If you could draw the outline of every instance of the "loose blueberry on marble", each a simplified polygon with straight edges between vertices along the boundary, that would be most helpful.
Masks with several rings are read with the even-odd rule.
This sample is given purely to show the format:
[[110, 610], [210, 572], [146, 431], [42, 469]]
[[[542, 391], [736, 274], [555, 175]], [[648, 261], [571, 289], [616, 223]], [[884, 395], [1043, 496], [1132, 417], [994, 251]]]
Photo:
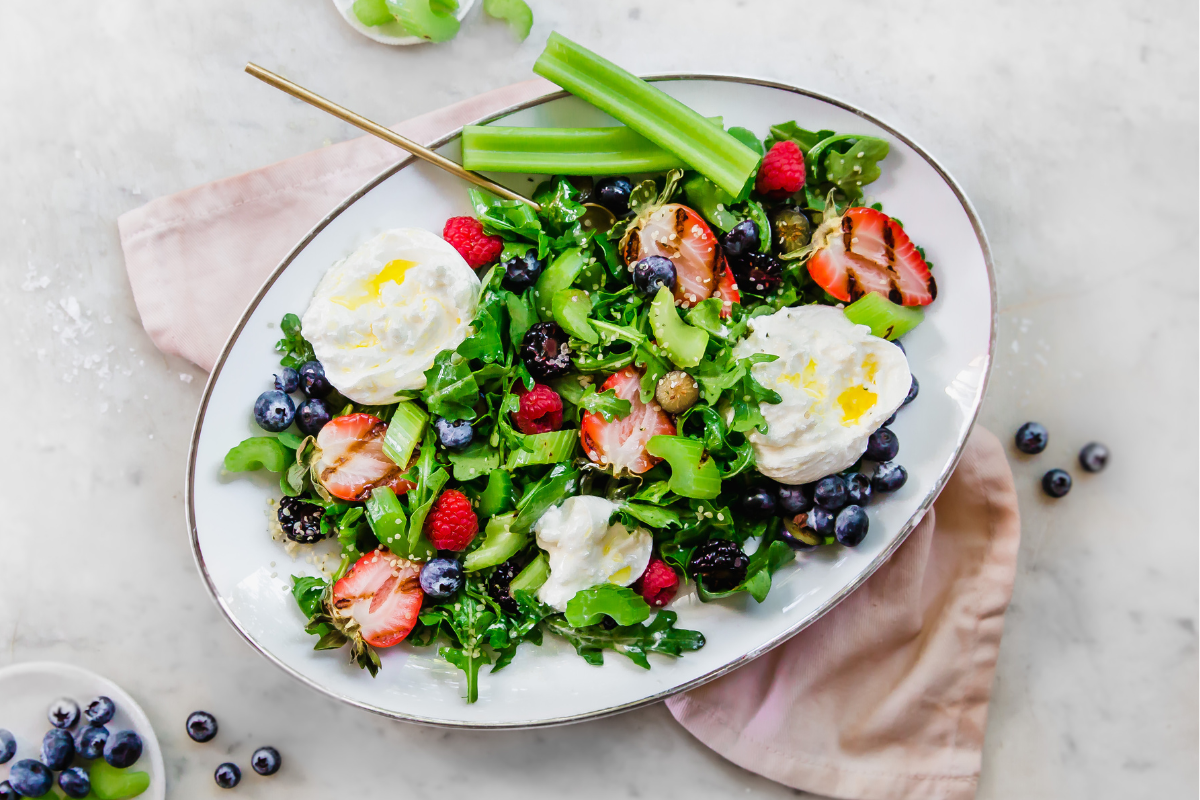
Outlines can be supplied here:
[[907, 480], [907, 472], [904, 467], [893, 462], [886, 462], [877, 465], [875, 472], [871, 479], [872, 490], [880, 493], [894, 492], [901, 488]]
[[186, 729], [188, 736], [196, 742], [203, 743], [210, 741], [217, 735], [218, 729], [217, 721], [213, 715], [204, 711], [196, 711], [188, 716], [186, 723]]
[[62, 770], [69, 766], [75, 756], [75, 742], [71, 733], [63, 729], [53, 728], [44, 735], [41, 747], [41, 754], [42, 760], [51, 770], [58, 771]]
[[791, 516], [810, 510], [812, 506], [812, 484], [799, 485], [801, 486], [782, 485], [777, 488], [777, 509], [782, 515]]
[[31, 759], [23, 759], [16, 762], [9, 770], [8, 781], [19, 797], [41, 797], [49, 792], [53, 784], [53, 775], [51, 771], [44, 763]]
[[89, 795], [91, 788], [89, 774], [83, 769], [79, 767], [72, 767], [65, 770], [60, 774], [58, 782], [60, 787], [69, 798], [84, 798]]
[[844, 546], [853, 547], [862, 542], [868, 532], [869, 520], [865, 511], [859, 505], [848, 505], [838, 513], [835, 524], [835, 535], [838, 542]]
[[72, 727], [79, 721], [80, 711], [78, 704], [70, 698], [59, 698], [52, 703], [48, 710], [48, 719], [55, 728], [68, 729]]
[[105, 696], [98, 696], [87, 704], [83, 711], [84, 716], [89, 725], [98, 726], [104, 725], [111, 721], [115, 713], [115, 704], [111, 699]]
[[300, 388], [301, 379], [298, 371], [290, 367], [284, 367], [278, 374], [274, 375], [274, 385], [275, 389], [288, 393], [296, 392]]
[[106, 742], [103, 755], [108, 764], [119, 769], [123, 769], [132, 765], [140, 758], [143, 748], [141, 737], [135, 732], [130, 730], [123, 730], [111, 735]]
[[895, 458], [899, 450], [898, 438], [890, 429], [883, 427], [870, 434], [864, 456], [868, 460], [879, 462], [889, 461]]
[[0, 729], [0, 764], [6, 763], [12, 759], [16, 752], [17, 748], [17, 744], [15, 738], [11, 732], [6, 729]]
[[817, 481], [814, 488], [814, 502], [819, 506], [830, 511], [837, 511], [847, 504], [847, 492], [845, 483], [839, 475], [830, 475]]
[[272, 775], [279, 771], [281, 764], [281, 757], [278, 751], [274, 747], [266, 746], [257, 749], [253, 754], [251, 758], [251, 765], [255, 772], [261, 775], [267, 776]]
[[80, 731], [76, 745], [76, 751], [79, 756], [89, 760], [101, 757], [110, 734], [108, 729], [102, 725], [90, 725], [85, 727]]
[[1048, 430], [1039, 423], [1030, 421], [1020, 426], [1015, 435], [1015, 444], [1018, 450], [1027, 454], [1034, 455], [1044, 451], [1048, 443]]
[[214, 777], [215, 781], [220, 788], [229, 789], [236, 787], [241, 779], [241, 771], [235, 764], [227, 762], [218, 766], [214, 773]]
[[1045, 473], [1042, 479], [1042, 487], [1045, 493], [1051, 497], [1056, 498], [1060, 498], [1066, 495], [1070, 490], [1072, 486], [1072, 480], [1070, 475], [1065, 470], [1054, 468]]
[[1079, 454], [1079, 463], [1084, 470], [1091, 473], [1101, 472], [1107, 465], [1110, 455], [1108, 448], [1102, 444], [1095, 441], [1084, 446]]
[[848, 502], [853, 505], [864, 506], [870, 502], [873, 493], [870, 479], [867, 475], [860, 473], [853, 473], [845, 478], [847, 489]]

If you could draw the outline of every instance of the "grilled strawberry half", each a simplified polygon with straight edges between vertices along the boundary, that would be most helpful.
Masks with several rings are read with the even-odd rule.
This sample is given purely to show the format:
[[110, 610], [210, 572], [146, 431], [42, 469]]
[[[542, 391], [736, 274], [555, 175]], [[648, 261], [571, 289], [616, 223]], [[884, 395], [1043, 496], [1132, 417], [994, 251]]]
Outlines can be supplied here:
[[670, 418], [654, 400], [643, 404], [640, 399], [640, 373], [632, 367], [627, 367], [607, 378], [600, 391], [613, 389], [617, 397], [627, 400], [631, 403], [631, 411], [626, 417], [606, 422], [600, 414], [585, 412], [582, 416], [580, 426], [580, 438], [585, 451], [592, 461], [606, 466], [611, 465], [616, 476], [626, 472], [637, 474], [645, 472], [662, 460], [647, 453], [645, 447], [650, 438], [657, 435], [676, 435], [676, 429]]
[[416, 623], [423, 599], [419, 581], [420, 565], [397, 557], [381, 550], [376, 550], [360, 558], [343, 577], [333, 585], [329, 601], [331, 617], [352, 643], [358, 640], [377, 648], [390, 647], [402, 641], [410, 632]]
[[844, 302], [851, 302], [870, 292], [881, 294], [893, 302], [907, 306], [922, 306], [931, 303], [937, 295], [936, 285], [927, 265], [899, 223], [878, 210], [856, 207], [847, 210], [843, 215], [823, 222], [813, 236], [814, 251], [807, 264], [810, 275], [829, 294]]
[[415, 485], [401, 477], [404, 470], [389, 459], [383, 452], [382, 445], [388, 425], [372, 415], [363, 412], [334, 418], [323, 426], [317, 436], [316, 441], [319, 452], [313, 463], [313, 474], [331, 495], [344, 500], [363, 501], [375, 487], [388, 486], [398, 495], [406, 492]]
[[722, 300], [720, 315], [723, 318], [729, 318], [732, 313], [732, 304], [740, 302], [740, 292], [735, 278], [722, 252], [719, 257], [717, 273], [717, 289], [712, 295]]
[[646, 257], [656, 255], [668, 258], [675, 265], [677, 277], [674, 295], [677, 305], [689, 307], [711, 296], [714, 290], [719, 247], [717, 238], [702, 217], [690, 208], [679, 204], [666, 204], [650, 212], [629, 229], [621, 243], [620, 250], [625, 264], [629, 266]]

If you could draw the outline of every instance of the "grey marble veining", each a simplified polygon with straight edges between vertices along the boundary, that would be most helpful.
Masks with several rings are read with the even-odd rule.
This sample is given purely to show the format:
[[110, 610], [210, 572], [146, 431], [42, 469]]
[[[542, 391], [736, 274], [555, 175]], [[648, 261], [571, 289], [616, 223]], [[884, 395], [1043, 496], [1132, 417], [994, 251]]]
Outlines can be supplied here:
[[[140, 699], [160, 733], [174, 797], [217, 797], [211, 770], [228, 756], [243, 762], [261, 742], [281, 748], [286, 768], [270, 781], [248, 774], [241, 789], [257, 797], [382, 796], [385, 787], [424, 796], [454, 784], [494, 798], [793, 795], [706, 752], [659, 707], [565, 729], [505, 734], [451, 733], [388, 722], [336, 704], [295, 683], [247, 648], [220, 616], [198, 581], [184, 532], [181, 502], [184, 458], [204, 375], [154, 349], [141, 329], [123, 269], [114, 218], [147, 200], [352, 136], [349, 128], [242, 75], [244, 61], [254, 59], [379, 120], [396, 121], [525, 77], [549, 30], [557, 29], [639, 71], [727, 71], [793, 82], [855, 102], [915, 137], [962, 182], [988, 228], [997, 267], [1001, 311], [997, 360], [982, 422], [1005, 437], [1029, 417], [1050, 427], [1051, 448], [1035, 461], [1012, 453], [1026, 526], [989, 723], [980, 798], [1185, 797], [1197, 791], [1197, 6], [1188, 2], [842, 2], [530, 2], [537, 14], [533, 34], [523, 45], [475, 10], [457, 41], [440, 46], [390, 50], [353, 34], [326, 0], [166, 3], [143, 0], [63, 0], [53, 4], [6, 4], [0, 15], [0, 324], [5, 456], [0, 465], [0, 664], [44, 658], [79, 662], [115, 679]], [[1064, 501], [1043, 499], [1036, 479], [1050, 465], [1071, 466], [1078, 447], [1092, 438], [1108, 442], [1115, 459], [1102, 476], [1082, 476]], [[219, 715], [222, 735], [212, 746], [194, 745], [183, 734], [183, 719], [197, 707]]]

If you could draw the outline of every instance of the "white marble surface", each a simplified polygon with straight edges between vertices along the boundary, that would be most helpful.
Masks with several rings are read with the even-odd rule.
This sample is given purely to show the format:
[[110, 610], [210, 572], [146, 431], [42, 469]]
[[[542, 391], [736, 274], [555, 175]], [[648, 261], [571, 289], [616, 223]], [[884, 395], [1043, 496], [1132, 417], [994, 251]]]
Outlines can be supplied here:
[[[184, 532], [181, 503], [184, 455], [204, 375], [156, 352], [142, 331], [124, 274], [114, 218], [149, 199], [351, 136], [348, 127], [282, 97], [240, 73], [251, 58], [379, 119], [398, 120], [527, 76], [548, 30], [557, 29], [639, 71], [728, 71], [794, 82], [856, 102], [909, 133], [937, 156], [972, 196], [991, 237], [1001, 294], [998, 359], [982, 422], [1006, 437], [1028, 417], [1049, 425], [1052, 444], [1038, 460], [1013, 457], [1025, 521], [1019, 572], [996, 681], [980, 798], [1184, 797], [1197, 791], [1197, 6], [1187, 1], [814, 3], [531, 0], [537, 19], [530, 40], [518, 47], [502, 26], [473, 14], [458, 41], [397, 51], [357, 37], [325, 0], [164, 4], [140, 0], [63, 0], [54, 4], [7, 3], [0, 14], [0, 336], [3, 340], [5, 452], [0, 468], [0, 665], [39, 658], [76, 662], [115, 679], [138, 697], [159, 731], [175, 798], [217, 796], [210, 771], [229, 755], [245, 763], [254, 745], [272, 742], [284, 752], [286, 769], [270, 781], [250, 775], [242, 787], [261, 797], [379, 796], [385, 784], [423, 794], [462, 784], [494, 798], [643, 796], [786, 797], [796, 793], [729, 765], [693, 741], [660, 706], [608, 720], [551, 731], [501, 734], [451, 733], [391, 723], [336, 704], [298, 685], [251, 651], [224, 622], [197, 579]], [[1040, 497], [1036, 478], [1051, 465], [1071, 466], [1078, 446], [1095, 437], [1112, 446], [1113, 465], [1056, 503]], [[182, 720], [196, 707], [219, 715], [223, 735], [209, 747], [185, 739]]]

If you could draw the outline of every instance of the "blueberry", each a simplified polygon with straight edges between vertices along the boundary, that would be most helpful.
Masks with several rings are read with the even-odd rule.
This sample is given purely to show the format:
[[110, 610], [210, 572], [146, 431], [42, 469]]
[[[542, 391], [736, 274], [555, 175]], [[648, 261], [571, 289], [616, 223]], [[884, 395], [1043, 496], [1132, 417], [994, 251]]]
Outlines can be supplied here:
[[596, 182], [591, 195], [595, 201], [606, 208], [619, 218], [629, 212], [629, 200], [633, 187], [629, 177], [609, 177]]
[[894, 412], [888, 419], [884, 422], [882, 427], [890, 427], [895, 421], [897, 417], [897, 413]]
[[871, 479], [871, 484], [873, 491], [881, 493], [894, 492], [902, 487], [907, 479], [907, 472], [904, 467], [893, 462], [885, 462], [877, 465], [875, 472]]
[[16, 793], [16, 791], [8, 780], [0, 782], [0, 800], [20, 800], [21, 796]]
[[869, 520], [865, 511], [859, 505], [848, 505], [838, 513], [835, 523], [835, 535], [838, 542], [846, 547], [853, 547], [862, 542], [868, 532]]
[[288, 367], [284, 367], [278, 374], [274, 375], [274, 385], [275, 389], [288, 393], [296, 392], [299, 389], [301, 380], [300, 375], [294, 368]]
[[218, 766], [214, 773], [214, 777], [215, 781], [220, 788], [229, 789], [236, 787], [241, 779], [241, 771], [234, 763], [226, 762]]
[[1064, 470], [1056, 468], [1048, 471], [1042, 476], [1042, 487], [1045, 493], [1051, 497], [1056, 498], [1060, 498], [1066, 495], [1070, 490], [1072, 486], [1072, 477]]
[[811, 511], [807, 513], [807, 526], [824, 538], [835, 535], [835, 513], [819, 506], [814, 506]]
[[891, 342], [900, 349], [902, 353], [906, 354], [906, 350], [901, 340], [897, 339]]
[[98, 696], [86, 705], [83, 711], [84, 716], [90, 725], [103, 725], [111, 721], [115, 713], [115, 704], [111, 699], [105, 696]]
[[303, 544], [309, 544], [321, 540], [325, 535], [321, 528], [321, 520], [325, 511], [321, 506], [293, 497], [285, 496], [280, 500], [277, 518], [284, 533], [291, 541]]
[[721, 238], [722, 249], [728, 258], [735, 259], [752, 252], [758, 251], [760, 244], [760, 237], [758, 227], [754, 221], [748, 219], [739, 223], [731, 230]]
[[883, 427], [872, 433], [869, 437], [864, 457], [869, 460], [877, 462], [889, 461], [895, 458], [898, 453], [899, 447], [898, 439], [890, 429]]
[[860, 473], [854, 473], [845, 478], [847, 489], [848, 502], [853, 505], [864, 506], [869, 503], [873, 493], [870, 479], [867, 475]]
[[781, 514], [791, 516], [810, 510], [812, 506], [812, 484], [798, 486], [782, 485], [777, 489], [778, 509]]
[[764, 519], [774, 515], [776, 510], [776, 498], [774, 493], [765, 486], [753, 486], [740, 498], [740, 507], [751, 519]]
[[536, 250], [529, 250], [524, 255], [514, 257], [501, 264], [505, 272], [502, 282], [505, 288], [519, 294], [534, 285], [542, 272], [545, 265], [543, 261], [537, 258]]
[[204, 711], [194, 711], [188, 717], [185, 725], [188, 736], [196, 742], [203, 743], [210, 741], [218, 734], [218, 723], [213, 715]]
[[1032, 455], [1040, 453], [1045, 450], [1048, 443], [1048, 430], [1039, 423], [1030, 421], [1019, 427], [1015, 435], [1015, 445], [1021, 452]]
[[467, 420], [450, 421], [444, 418], [439, 417], [434, 421], [434, 426], [441, 444], [449, 450], [460, 451], [470, 444], [473, 438], [473, 428], [471, 422]]
[[48, 718], [51, 724], [57, 728], [68, 729], [72, 727], [78, 722], [80, 715], [80, 710], [78, 705], [73, 699], [63, 697], [56, 700], [51, 704], [48, 710]]
[[525, 335], [522, 341], [520, 354], [529, 373], [537, 380], [546, 380], [564, 375], [571, 367], [571, 353], [568, 343], [569, 337], [557, 323], [549, 321], [534, 324]]
[[436, 600], [443, 600], [452, 596], [463, 586], [464, 576], [460, 562], [454, 559], [440, 558], [433, 558], [422, 567], [420, 574], [420, 585], [425, 594], [430, 598]]
[[902, 407], [907, 405], [913, 401], [917, 396], [919, 392], [919, 383], [915, 375], [910, 375], [911, 381], [909, 390], [902, 404]]
[[280, 390], [268, 390], [259, 396], [254, 405], [254, 413], [255, 419], [259, 426], [268, 431], [275, 432], [281, 432], [290, 426], [295, 416], [295, 406], [290, 396]]
[[836, 511], [847, 504], [847, 492], [845, 483], [839, 475], [831, 475], [816, 481], [813, 494], [815, 504], [831, 511]]
[[110, 765], [119, 769], [123, 769], [132, 765], [140, 758], [143, 748], [142, 738], [135, 732], [130, 730], [122, 730], [108, 737], [104, 750], [104, 759]]
[[299, 371], [302, 387], [306, 395], [310, 397], [325, 398], [333, 391], [333, 387], [326, 377], [323, 365], [318, 361], [307, 361], [299, 367]]
[[281, 756], [276, 748], [268, 746], [264, 746], [255, 750], [251, 758], [251, 765], [255, 772], [261, 775], [267, 776], [272, 775], [279, 771], [281, 764]]
[[69, 798], [86, 798], [90, 792], [90, 778], [88, 773], [80, 767], [71, 767], [60, 774], [58, 782], [60, 787]]
[[108, 729], [102, 725], [90, 725], [85, 727], [80, 731], [76, 744], [77, 755], [89, 760], [101, 757], [109, 735]]
[[704, 588], [711, 592], [723, 592], [733, 590], [745, 579], [750, 560], [734, 541], [722, 539], [712, 539], [701, 544], [694, 551], [689, 563], [689, 570], [700, 579]]
[[634, 287], [645, 296], [654, 296], [661, 286], [673, 292], [677, 281], [676, 269], [671, 260], [665, 257], [656, 255], [643, 258], [635, 263], [632, 276]]
[[6, 763], [12, 759], [16, 752], [17, 748], [17, 744], [15, 738], [11, 732], [6, 729], [0, 729], [0, 764]]
[[75, 756], [75, 743], [72, 734], [64, 729], [53, 728], [45, 734], [41, 747], [41, 759], [52, 770], [59, 771], [69, 766]]
[[296, 423], [301, 432], [309, 436], [314, 436], [318, 434], [323, 426], [332, 419], [332, 413], [326, 401], [319, 398], [309, 398], [301, 403], [296, 412]]
[[1105, 469], [1110, 456], [1108, 448], [1102, 444], [1095, 441], [1086, 445], [1079, 453], [1079, 463], [1086, 472], [1096, 473]]
[[31, 759], [24, 759], [15, 763], [9, 770], [8, 781], [19, 797], [41, 797], [49, 792], [53, 784], [53, 776], [51, 771], [44, 763]]

